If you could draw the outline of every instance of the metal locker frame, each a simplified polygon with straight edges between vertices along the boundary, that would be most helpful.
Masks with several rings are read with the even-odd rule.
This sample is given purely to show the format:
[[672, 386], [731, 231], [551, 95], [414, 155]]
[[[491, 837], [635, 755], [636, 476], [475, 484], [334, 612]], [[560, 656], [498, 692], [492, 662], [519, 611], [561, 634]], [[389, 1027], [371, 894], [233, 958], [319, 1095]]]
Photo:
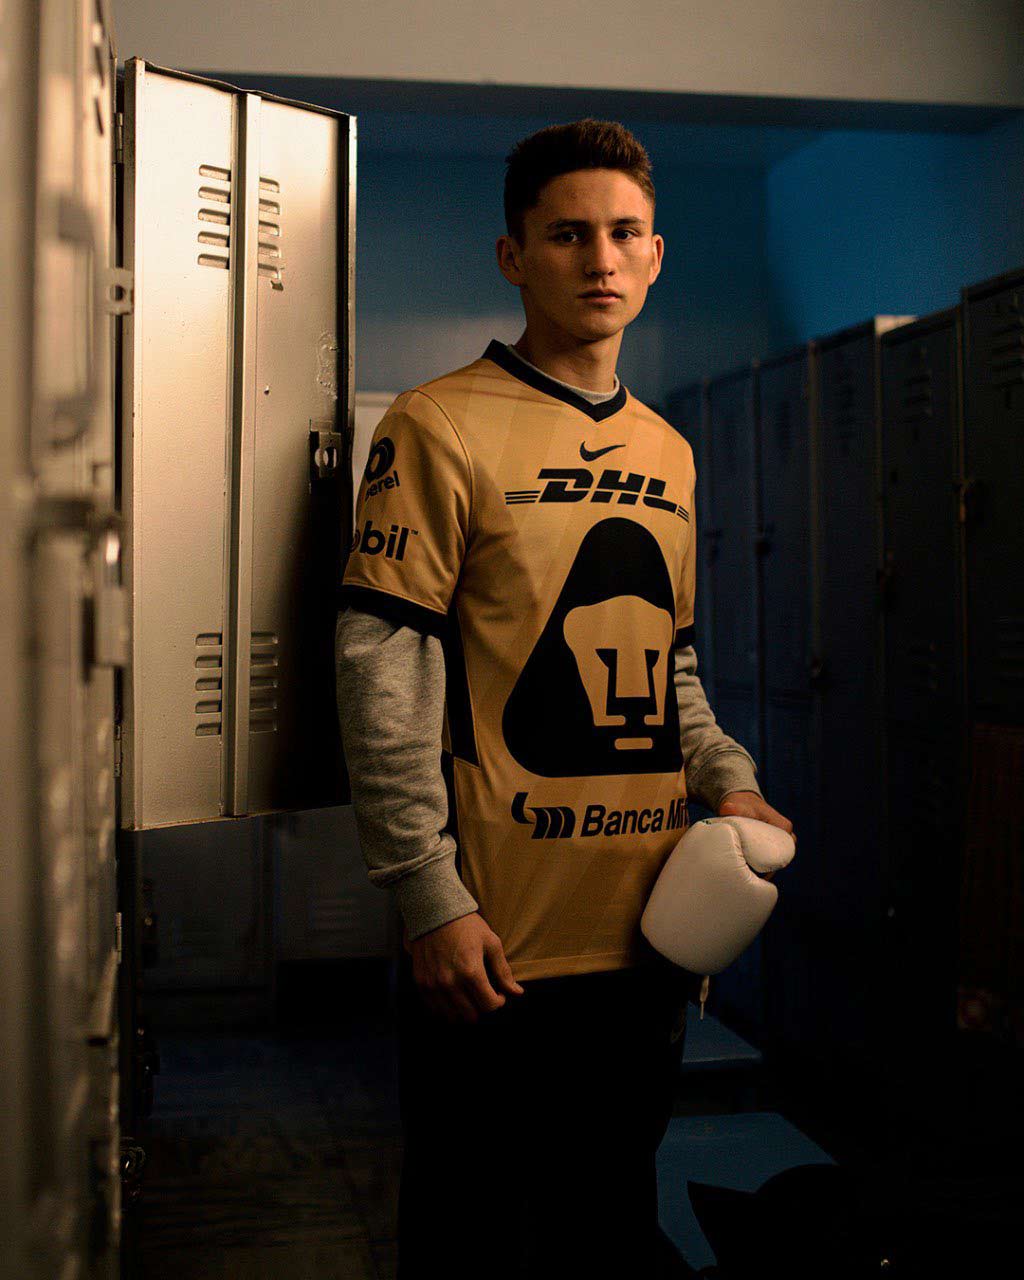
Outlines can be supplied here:
[[[333, 626], [336, 583], [345, 549], [342, 531], [351, 509], [349, 471], [354, 403], [353, 328], [354, 296], [355, 118], [340, 113], [131, 59], [126, 63], [124, 103], [124, 246], [136, 280], [136, 309], [125, 321], [122, 462], [126, 578], [133, 606], [133, 650], [122, 702], [121, 826], [134, 829], [343, 803], [347, 792], [333, 697]], [[314, 294], [330, 252], [334, 258], [332, 315], [318, 315]], [[333, 168], [339, 193], [333, 225], [313, 183]], [[275, 141], [286, 127], [306, 129], [311, 145], [298, 149]], [[149, 147], [160, 144], [159, 168], [149, 166]], [[296, 181], [282, 191], [282, 165]], [[306, 421], [295, 410], [305, 387]], [[324, 689], [313, 688], [311, 673], [324, 675]]]

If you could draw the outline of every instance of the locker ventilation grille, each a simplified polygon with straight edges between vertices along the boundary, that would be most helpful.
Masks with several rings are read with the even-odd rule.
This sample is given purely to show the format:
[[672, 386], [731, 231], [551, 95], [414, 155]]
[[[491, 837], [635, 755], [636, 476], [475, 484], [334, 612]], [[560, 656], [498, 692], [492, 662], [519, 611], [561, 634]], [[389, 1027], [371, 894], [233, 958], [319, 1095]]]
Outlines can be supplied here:
[[195, 708], [197, 719], [195, 731], [197, 736], [220, 735], [222, 730], [223, 645], [221, 633], [199, 633], [194, 644], [196, 648], [195, 667], [198, 673], [195, 683], [195, 689], [199, 695], [196, 699]]
[[934, 414], [934, 400], [932, 384], [932, 375], [928, 348], [923, 345], [916, 350], [911, 358], [912, 370], [908, 370], [903, 383], [903, 402], [902, 419], [903, 425], [909, 429], [913, 441], [918, 442], [921, 426], [930, 422]]
[[913, 825], [928, 831], [942, 830], [948, 813], [949, 795], [948, 784], [936, 767], [933, 750], [923, 747], [919, 753], [915, 753], [914, 766], [910, 774], [910, 783], [902, 799], [907, 811], [903, 816], [910, 819]]
[[278, 637], [275, 632], [252, 632], [250, 668], [250, 733], [276, 732], [278, 728], [278, 709], [277, 694], [279, 671]]
[[843, 454], [849, 455], [859, 419], [859, 407], [855, 372], [842, 361], [838, 361], [834, 373], [835, 386], [834, 417], [836, 432]]
[[231, 170], [209, 165], [201, 165], [198, 172], [201, 177], [209, 180], [198, 188], [198, 195], [201, 202], [198, 214], [199, 223], [198, 242], [204, 248], [198, 257], [199, 264], [220, 269], [230, 269], [230, 232]]
[[989, 358], [991, 384], [994, 388], [1007, 387], [1024, 381], [1024, 313], [1021, 309], [1020, 295], [1014, 294], [1009, 304], [1009, 309], [1013, 314], [1000, 322], [992, 331]]
[[939, 665], [937, 655], [937, 646], [935, 642], [911, 644], [908, 651], [908, 670], [910, 678], [908, 684], [912, 691], [927, 694], [937, 692], [939, 687]]
[[274, 179], [261, 177], [260, 183], [258, 252], [258, 272], [260, 276], [270, 279], [272, 288], [281, 291], [284, 286], [281, 273], [283, 268], [281, 245], [281, 217], [280, 184]]
[[360, 920], [359, 904], [349, 895], [331, 895], [311, 896], [307, 901], [307, 921], [309, 932], [322, 938], [336, 938], [341, 940], [351, 935], [352, 930], [358, 927]]

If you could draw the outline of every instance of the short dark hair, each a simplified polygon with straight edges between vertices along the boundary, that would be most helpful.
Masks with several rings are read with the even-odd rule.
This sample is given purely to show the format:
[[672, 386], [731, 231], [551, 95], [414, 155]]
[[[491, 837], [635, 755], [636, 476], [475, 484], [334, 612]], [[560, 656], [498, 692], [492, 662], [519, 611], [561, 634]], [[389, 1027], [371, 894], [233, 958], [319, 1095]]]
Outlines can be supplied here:
[[536, 205], [544, 184], [561, 174], [587, 168], [604, 168], [622, 170], [639, 186], [654, 207], [655, 195], [650, 158], [645, 148], [631, 132], [620, 123], [588, 117], [565, 124], [546, 127], [519, 141], [508, 154], [504, 188], [504, 208], [507, 231], [522, 245], [524, 238], [524, 213]]

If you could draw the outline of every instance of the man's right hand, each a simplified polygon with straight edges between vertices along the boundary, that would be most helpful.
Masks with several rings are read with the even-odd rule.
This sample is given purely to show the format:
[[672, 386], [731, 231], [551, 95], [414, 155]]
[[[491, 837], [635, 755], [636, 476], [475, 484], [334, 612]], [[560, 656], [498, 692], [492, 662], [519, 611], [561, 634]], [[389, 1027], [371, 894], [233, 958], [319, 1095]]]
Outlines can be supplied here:
[[512, 995], [524, 995], [524, 989], [514, 978], [500, 939], [489, 927], [478, 911], [456, 919], [404, 945], [412, 957], [414, 979], [421, 996], [430, 1009], [451, 1023], [477, 1022], [480, 1015], [503, 1006], [506, 998], [495, 987]]

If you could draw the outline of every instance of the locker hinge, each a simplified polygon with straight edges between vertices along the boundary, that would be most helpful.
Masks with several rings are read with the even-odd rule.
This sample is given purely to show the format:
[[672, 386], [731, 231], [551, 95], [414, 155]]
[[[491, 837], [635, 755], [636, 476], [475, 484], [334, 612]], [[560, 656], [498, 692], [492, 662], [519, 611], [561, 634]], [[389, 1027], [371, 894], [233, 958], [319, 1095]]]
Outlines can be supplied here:
[[123, 165], [124, 161], [124, 119], [123, 112], [117, 112], [115, 118], [114, 140], [115, 164], [119, 165]]
[[120, 722], [115, 722], [114, 727], [114, 774], [115, 778], [120, 778], [122, 773], [122, 732]]
[[115, 943], [117, 963], [119, 967], [123, 962], [122, 939], [123, 941], [122, 928], [122, 913], [119, 911], [115, 913]]

